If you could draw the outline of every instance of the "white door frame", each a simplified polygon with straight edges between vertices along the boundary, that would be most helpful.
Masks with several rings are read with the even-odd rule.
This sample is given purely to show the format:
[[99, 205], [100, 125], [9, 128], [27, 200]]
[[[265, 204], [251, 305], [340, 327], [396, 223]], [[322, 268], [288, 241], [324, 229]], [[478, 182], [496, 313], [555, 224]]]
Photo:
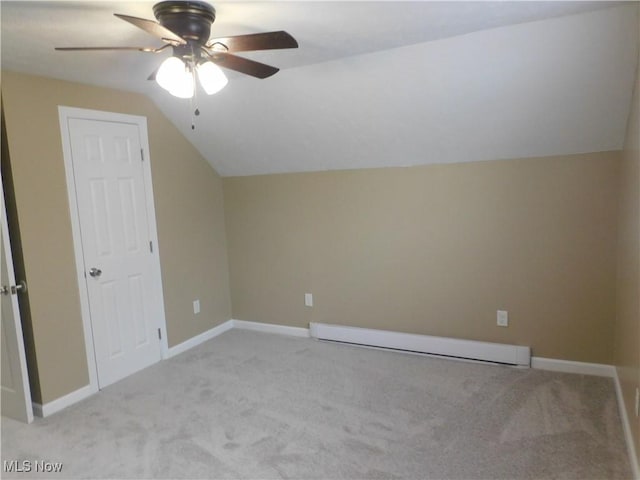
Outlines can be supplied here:
[[95, 392], [99, 391], [96, 359], [93, 341], [93, 336], [89, 305], [89, 296], [86, 281], [83, 251], [75, 184], [69, 125], [69, 119], [81, 119], [133, 124], [138, 126], [140, 134], [140, 143], [143, 150], [143, 173], [149, 228], [149, 237], [153, 244], [153, 250], [152, 255], [154, 267], [154, 276], [161, 299], [159, 308], [160, 316], [158, 327], [161, 332], [161, 359], [168, 359], [168, 346], [160, 261], [152, 182], [146, 117], [87, 109], [59, 106], [58, 108], [67, 185], [76, 267], [77, 279], [80, 296], [81, 310], [91, 391]]

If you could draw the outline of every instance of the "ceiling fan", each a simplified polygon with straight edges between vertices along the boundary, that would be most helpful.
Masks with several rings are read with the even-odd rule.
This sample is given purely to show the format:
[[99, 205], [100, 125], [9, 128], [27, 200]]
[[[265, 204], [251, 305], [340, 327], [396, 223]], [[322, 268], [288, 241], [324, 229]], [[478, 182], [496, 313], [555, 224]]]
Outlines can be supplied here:
[[171, 46], [174, 54], [165, 60], [148, 78], [157, 80], [158, 84], [173, 95], [182, 98], [190, 98], [194, 96], [196, 72], [201, 85], [207, 94], [214, 94], [226, 85], [227, 79], [219, 66], [261, 79], [269, 77], [278, 72], [278, 68], [235, 55], [235, 52], [277, 49], [298, 48], [298, 43], [291, 35], [284, 31], [278, 31], [217, 38], [210, 38], [211, 25], [215, 20], [215, 9], [204, 1], [176, 1], [172, 0], [159, 2], [152, 7], [156, 21], [120, 14], [113, 14], [117, 17], [130, 23], [163, 41], [165, 45], [157, 48], [124, 46], [120, 47], [55, 47], [60, 51], [85, 51], [134, 50], [151, 53], [159, 53]]

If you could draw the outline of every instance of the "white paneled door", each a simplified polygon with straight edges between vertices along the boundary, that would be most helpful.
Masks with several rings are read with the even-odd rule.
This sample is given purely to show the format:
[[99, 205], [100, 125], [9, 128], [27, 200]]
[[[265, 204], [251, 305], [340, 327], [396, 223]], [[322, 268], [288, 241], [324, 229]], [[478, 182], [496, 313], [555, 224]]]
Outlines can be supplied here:
[[161, 356], [160, 332], [164, 321], [159, 271], [153, 251], [150, 217], [154, 212], [148, 208], [144, 171], [143, 166], [144, 158], [140, 127], [135, 123], [118, 122], [68, 117], [68, 139], [71, 152], [86, 285], [99, 389], [104, 387], [160, 360]]
[[24, 284], [17, 288], [15, 277], [11, 252], [2, 184], [0, 179], [0, 265], [1, 341], [1, 414], [5, 416], [29, 423], [33, 418], [33, 413], [29, 387], [24, 343], [17, 295], [20, 289], [24, 290]]

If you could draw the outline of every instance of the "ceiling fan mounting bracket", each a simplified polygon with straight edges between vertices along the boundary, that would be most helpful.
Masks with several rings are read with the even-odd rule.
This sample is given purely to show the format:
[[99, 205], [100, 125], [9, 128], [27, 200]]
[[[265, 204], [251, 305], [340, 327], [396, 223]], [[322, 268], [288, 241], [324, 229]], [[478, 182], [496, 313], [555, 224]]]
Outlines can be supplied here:
[[197, 1], [179, 1], [172, 0], [160, 2], [154, 5], [153, 10], [155, 16], [160, 24], [178, 35], [188, 41], [192, 41], [199, 45], [203, 45], [208, 41], [212, 24], [215, 20], [215, 10], [212, 6], [205, 2]]

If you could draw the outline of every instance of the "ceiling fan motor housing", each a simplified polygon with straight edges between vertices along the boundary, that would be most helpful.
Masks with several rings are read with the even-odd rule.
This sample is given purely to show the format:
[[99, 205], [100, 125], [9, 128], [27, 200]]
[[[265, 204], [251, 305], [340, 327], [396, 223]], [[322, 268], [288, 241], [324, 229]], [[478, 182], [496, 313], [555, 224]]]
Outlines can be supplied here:
[[199, 45], [205, 45], [210, 36], [211, 25], [215, 19], [215, 9], [209, 4], [205, 2], [195, 1], [164, 1], [154, 5], [153, 10], [155, 16], [160, 24], [186, 40], [190, 43], [193, 42]]

